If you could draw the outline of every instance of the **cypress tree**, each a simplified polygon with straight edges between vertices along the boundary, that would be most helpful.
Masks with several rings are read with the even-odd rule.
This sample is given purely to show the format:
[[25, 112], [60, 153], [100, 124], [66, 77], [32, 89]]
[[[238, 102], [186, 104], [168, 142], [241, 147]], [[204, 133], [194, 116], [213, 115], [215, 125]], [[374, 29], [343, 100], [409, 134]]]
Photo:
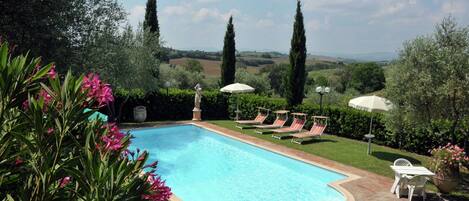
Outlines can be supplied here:
[[299, 0], [297, 3], [297, 8], [295, 18], [293, 34], [291, 41], [291, 47], [289, 56], [290, 66], [288, 70], [286, 81], [285, 93], [288, 104], [291, 106], [297, 105], [302, 103], [304, 96], [304, 87], [306, 78], [305, 69], [305, 63], [307, 54], [306, 45], [306, 39], [304, 26], [303, 19], [303, 15], [301, 9], [301, 3]]
[[236, 68], [235, 70], [236, 62], [235, 35], [233, 23], [232, 24], [233, 19], [231, 15], [227, 27], [226, 35], [225, 33], [223, 52], [222, 54], [221, 75], [221, 85], [224, 86], [234, 83], [235, 78], [235, 74]]
[[143, 25], [144, 29], [149, 29], [150, 32], [155, 34], [159, 37], [160, 36], [159, 29], [159, 25], [157, 15], [157, 4], [156, 0], [148, 0], [146, 6], [145, 19]]

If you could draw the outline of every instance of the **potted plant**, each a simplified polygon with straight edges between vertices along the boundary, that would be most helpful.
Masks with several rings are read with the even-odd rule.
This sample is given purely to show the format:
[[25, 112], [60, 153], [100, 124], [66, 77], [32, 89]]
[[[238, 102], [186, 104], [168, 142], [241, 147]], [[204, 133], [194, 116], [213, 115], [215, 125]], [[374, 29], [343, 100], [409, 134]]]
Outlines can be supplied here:
[[464, 149], [450, 143], [443, 147], [440, 147], [431, 150], [432, 159], [431, 164], [433, 171], [435, 171], [435, 175], [432, 180], [441, 193], [449, 193], [454, 190], [457, 186], [459, 182], [459, 171], [460, 165], [466, 164], [469, 162], [469, 158], [465, 154]]
[[139, 106], [135, 107], [133, 112], [134, 114], [134, 120], [137, 122], [141, 123], [145, 121], [147, 116], [147, 114], [146, 107], [144, 106]]

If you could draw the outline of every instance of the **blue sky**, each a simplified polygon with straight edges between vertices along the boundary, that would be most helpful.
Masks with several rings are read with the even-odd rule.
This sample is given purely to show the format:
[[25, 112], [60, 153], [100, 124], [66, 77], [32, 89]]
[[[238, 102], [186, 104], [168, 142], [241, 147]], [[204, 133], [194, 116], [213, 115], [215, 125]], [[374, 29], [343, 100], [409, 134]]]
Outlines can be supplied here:
[[[454, 16], [460, 25], [468, 26], [469, 22], [469, 0], [303, 0], [303, 11], [305, 19], [308, 52], [355, 54], [377, 52], [396, 52], [401, 48], [404, 41], [412, 39], [419, 35], [431, 34], [436, 24], [444, 17], [450, 15]], [[292, 27], [296, 4], [296, 0], [158, 0], [158, 13], [162, 36], [168, 46], [179, 49], [221, 50], [227, 20], [230, 15], [234, 16], [237, 50], [272, 50], [285, 52], [289, 50]], [[144, 18], [146, 0], [120, 0], [129, 14], [129, 23], [135, 26]]]

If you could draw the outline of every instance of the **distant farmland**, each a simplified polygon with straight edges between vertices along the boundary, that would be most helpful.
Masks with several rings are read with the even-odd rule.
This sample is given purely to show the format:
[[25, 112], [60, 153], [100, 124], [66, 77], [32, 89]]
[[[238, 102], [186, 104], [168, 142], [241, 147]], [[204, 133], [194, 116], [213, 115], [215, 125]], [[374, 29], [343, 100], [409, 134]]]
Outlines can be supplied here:
[[[215, 78], [220, 77], [220, 73], [221, 71], [220, 67], [221, 65], [221, 61], [204, 59], [193, 58], [183, 57], [184, 58], [171, 59], [169, 63], [175, 65], [181, 66], [186, 63], [187, 60], [191, 59], [199, 61], [202, 65], [204, 69], [204, 72], [207, 77]], [[261, 60], [268, 60], [276, 64], [285, 63], [289, 63], [289, 59], [288, 56], [277, 57], [269, 59], [265, 58], [261, 58], [252, 56], [238, 56], [237, 59], [240, 60], [250, 61]], [[316, 56], [314, 57], [308, 57], [305, 65], [328, 64], [333, 64], [338, 61], [331, 58], [325, 57]], [[255, 74], [259, 72], [263, 68], [272, 64], [262, 64], [258, 66], [247, 66], [246, 68], [248, 72]], [[238, 64], [240, 63], [238, 60]]]
[[[198, 60], [202, 65], [203, 66], [205, 75], [209, 77], [219, 77], [221, 72], [220, 65], [221, 67], [221, 61], [210, 60], [202, 59], [195, 59], [193, 60]], [[170, 60], [170, 64], [181, 66], [189, 59], [192, 59], [190, 58], [181, 58], [177, 59], [172, 59]], [[262, 68], [258, 67], [247, 67], [247, 71], [254, 74], [260, 72], [258, 71]]]

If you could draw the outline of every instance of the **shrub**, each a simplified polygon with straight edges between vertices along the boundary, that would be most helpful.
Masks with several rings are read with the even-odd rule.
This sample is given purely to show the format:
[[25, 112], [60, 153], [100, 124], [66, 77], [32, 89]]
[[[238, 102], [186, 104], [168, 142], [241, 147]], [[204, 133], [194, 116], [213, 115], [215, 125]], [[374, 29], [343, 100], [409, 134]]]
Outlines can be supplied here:
[[289, 64], [276, 64], [271, 66], [265, 67], [260, 70], [260, 73], [267, 73], [269, 82], [272, 89], [275, 93], [283, 97], [285, 90], [285, 79], [289, 66]]
[[[167, 94], [165, 89], [154, 93], [148, 94], [142, 97], [137, 94], [129, 94], [121, 93], [116, 95], [116, 101], [114, 105], [115, 107], [120, 107], [123, 103], [122, 112], [118, 115], [121, 117], [120, 121], [127, 122], [133, 121], [133, 108], [140, 105], [147, 107], [147, 121], [176, 120], [185, 120], [192, 119], [192, 110], [194, 106], [194, 90], [188, 90], [170, 89]], [[227, 110], [227, 96], [215, 91], [203, 91], [201, 105], [203, 119], [225, 119], [228, 117]], [[118, 108], [115, 110], [119, 112]]]
[[188, 59], [183, 65], [183, 66], [186, 71], [199, 73], [203, 73], [203, 67], [199, 60], [193, 59]]
[[356, 63], [345, 69], [351, 71], [348, 73], [343, 73], [348, 77], [350, 74], [350, 78], [346, 78], [342, 78], [342, 80], [346, 79], [350, 79], [348, 85], [353, 88], [359, 91], [363, 94], [372, 92], [380, 90], [384, 88], [385, 84], [385, 78], [384, 71], [382, 67], [375, 63]]
[[246, 84], [253, 87], [254, 88], [256, 93], [265, 94], [269, 94], [270, 92], [270, 86], [267, 74], [259, 74], [253, 75], [255, 74], [250, 73], [244, 69], [238, 69], [235, 74], [235, 82], [242, 83]]
[[[130, 143], [131, 136], [120, 132], [115, 124], [107, 124], [99, 120], [88, 120], [93, 113], [113, 100], [111, 89], [94, 74], [78, 77], [73, 77], [69, 71], [62, 82], [56, 74], [54, 65], [39, 66], [40, 59], [29, 59], [25, 56], [11, 57], [8, 52], [8, 44], [4, 43], [0, 47], [0, 127], [0, 197], [7, 197], [11, 200], [140, 200], [151, 195], [152, 200], [168, 200], [171, 193], [169, 188], [153, 173], [156, 167], [156, 162], [148, 166], [144, 166], [148, 156], [147, 152], [134, 154], [126, 150]], [[143, 169], [148, 167], [149, 173], [142, 173]], [[91, 109], [85, 112], [87, 108]]]
[[181, 67], [174, 67], [174, 68], [167, 65], [163, 65], [161, 66], [160, 67], [160, 77], [161, 77], [160, 81], [162, 85], [167, 81], [171, 83], [171, 87], [183, 89], [192, 89], [196, 84], [200, 83], [204, 89], [206, 85], [205, 82], [205, 75], [201, 72], [188, 71]]
[[464, 150], [456, 145], [452, 145], [449, 142], [446, 146], [442, 147], [441, 146], [432, 150], [431, 149], [432, 161], [432, 168], [435, 172], [449, 175], [456, 174], [458, 177], [459, 169], [459, 165], [465, 165], [469, 163], [469, 157], [465, 154]]

